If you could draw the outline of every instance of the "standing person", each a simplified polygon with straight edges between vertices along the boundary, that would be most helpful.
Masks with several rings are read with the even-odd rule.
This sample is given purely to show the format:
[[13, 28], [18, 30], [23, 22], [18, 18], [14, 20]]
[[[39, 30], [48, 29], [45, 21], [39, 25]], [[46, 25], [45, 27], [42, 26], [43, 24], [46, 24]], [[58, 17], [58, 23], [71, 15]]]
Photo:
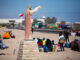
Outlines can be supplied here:
[[64, 31], [64, 35], [66, 43], [69, 42], [69, 32], [68, 31]]
[[59, 35], [59, 41], [61, 38], [65, 39], [65, 38], [62, 32], [60, 32]]
[[34, 30], [33, 25], [31, 29], [32, 33], [33, 35]]
[[57, 50], [58, 51], [62, 50], [60, 48], [60, 42], [58, 42], [57, 47], [58, 47]]
[[64, 42], [65, 38], [63, 34], [61, 34], [63, 33], [59, 34], [59, 42], [61, 51], [64, 51]]
[[41, 6], [36, 7], [33, 11], [32, 8], [32, 7], [33, 6], [29, 5], [25, 13], [25, 39], [27, 40], [31, 39], [30, 34], [31, 36], [31, 15], [38, 11], [40, 7], [41, 9]]

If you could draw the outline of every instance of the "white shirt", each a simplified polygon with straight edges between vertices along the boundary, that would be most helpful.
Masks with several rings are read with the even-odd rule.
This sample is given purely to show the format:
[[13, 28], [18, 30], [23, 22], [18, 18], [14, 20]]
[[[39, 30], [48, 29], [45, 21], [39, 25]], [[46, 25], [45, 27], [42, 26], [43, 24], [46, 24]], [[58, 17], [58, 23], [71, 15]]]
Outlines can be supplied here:
[[64, 35], [62, 35], [58, 37], [60, 38], [58, 39], [65, 38]]
[[75, 32], [71, 32], [71, 35], [74, 36], [75, 36], [76, 33]]

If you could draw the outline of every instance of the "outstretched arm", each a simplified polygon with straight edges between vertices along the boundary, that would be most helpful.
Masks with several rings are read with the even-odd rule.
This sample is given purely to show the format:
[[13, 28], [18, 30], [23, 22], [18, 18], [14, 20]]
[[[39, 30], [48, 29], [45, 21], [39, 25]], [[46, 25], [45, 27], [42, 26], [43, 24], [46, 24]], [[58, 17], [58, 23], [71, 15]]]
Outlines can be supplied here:
[[30, 11], [30, 13], [31, 15], [37, 12], [41, 7], [42, 6], [39, 6], [34, 9]]

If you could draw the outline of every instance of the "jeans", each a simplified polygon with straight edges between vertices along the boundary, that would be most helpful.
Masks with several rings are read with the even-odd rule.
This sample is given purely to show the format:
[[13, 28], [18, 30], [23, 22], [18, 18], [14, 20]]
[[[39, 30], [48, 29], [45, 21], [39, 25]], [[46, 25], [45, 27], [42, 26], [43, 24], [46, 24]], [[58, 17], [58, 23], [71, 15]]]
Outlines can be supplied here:
[[65, 38], [65, 41], [68, 42], [69, 42], [69, 38]]
[[60, 46], [61, 51], [64, 51], [64, 47], [65, 46], [61, 45]]
[[42, 50], [39, 48], [44, 48], [42, 46], [38, 46], [39, 52]]

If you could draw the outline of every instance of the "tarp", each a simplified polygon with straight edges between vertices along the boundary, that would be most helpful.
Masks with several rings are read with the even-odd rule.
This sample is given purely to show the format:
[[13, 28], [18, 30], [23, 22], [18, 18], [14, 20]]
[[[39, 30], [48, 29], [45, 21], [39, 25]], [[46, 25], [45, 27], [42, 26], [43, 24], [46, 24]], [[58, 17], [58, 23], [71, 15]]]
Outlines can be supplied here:
[[46, 25], [42, 25], [42, 28], [46, 28]]
[[55, 27], [59, 27], [59, 24], [50, 24], [49, 27], [51, 28]]
[[63, 29], [64, 27], [71, 28], [72, 26], [73, 25], [63, 24], [61, 26]]
[[35, 23], [35, 25], [39, 25], [39, 23]]
[[10, 32], [6, 32], [3, 34], [3, 38], [10, 38], [11, 37], [9, 33]]
[[35, 23], [35, 27], [39, 28], [37, 27], [39, 27], [39, 23]]

